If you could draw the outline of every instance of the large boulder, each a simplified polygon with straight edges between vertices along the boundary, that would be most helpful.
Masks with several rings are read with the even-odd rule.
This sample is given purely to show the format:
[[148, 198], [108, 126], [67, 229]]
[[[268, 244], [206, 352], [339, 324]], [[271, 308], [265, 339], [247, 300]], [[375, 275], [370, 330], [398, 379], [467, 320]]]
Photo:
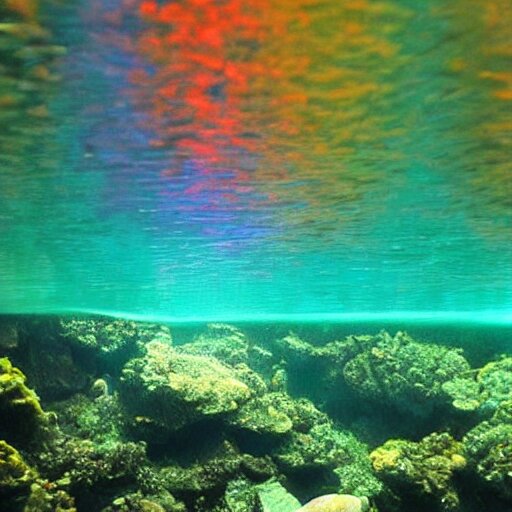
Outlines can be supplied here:
[[121, 375], [120, 395], [128, 411], [136, 418], [143, 418], [167, 432], [173, 432], [206, 418], [219, 418], [236, 411], [251, 398], [252, 393], [248, 385], [241, 380], [235, 370], [210, 357], [179, 353], [166, 343], [152, 342], [146, 346], [146, 354], [142, 357], [133, 359], [126, 364]]
[[393, 337], [383, 331], [379, 336], [375, 344], [357, 355], [344, 366], [343, 374], [346, 381], [356, 394], [366, 401], [389, 407], [407, 416], [425, 417], [431, 415], [436, 409], [446, 405], [447, 397], [443, 389], [443, 384], [470, 370], [470, 365], [459, 350], [435, 344], [418, 343], [406, 334], [399, 332]]

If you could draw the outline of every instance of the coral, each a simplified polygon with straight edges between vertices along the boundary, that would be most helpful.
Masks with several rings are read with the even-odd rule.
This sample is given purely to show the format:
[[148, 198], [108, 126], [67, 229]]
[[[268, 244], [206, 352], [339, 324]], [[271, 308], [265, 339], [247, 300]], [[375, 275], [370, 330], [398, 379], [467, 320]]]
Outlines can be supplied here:
[[239, 428], [252, 431], [260, 434], [281, 435], [288, 433], [293, 429], [299, 432], [309, 431], [314, 424], [327, 422], [327, 417], [322, 413], [309, 401], [305, 399], [294, 400], [285, 393], [271, 392], [250, 400], [245, 404], [241, 406], [237, 413], [228, 419], [228, 423]]
[[237, 373], [232, 369], [212, 358], [179, 353], [167, 344], [152, 341], [146, 347], [147, 352], [144, 357], [134, 359], [127, 363], [122, 372], [120, 393], [127, 410], [136, 417], [146, 417], [169, 432], [175, 431], [206, 417], [218, 417], [235, 411], [252, 396], [251, 389], [237, 377]]
[[512, 400], [512, 356], [498, 361], [491, 362], [484, 366], [477, 374], [477, 382], [481, 385], [483, 399], [481, 407], [489, 411], [495, 411], [501, 403]]
[[370, 456], [375, 470], [380, 478], [398, 493], [403, 491], [417, 498], [426, 500], [444, 511], [458, 510], [459, 504], [459, 497], [453, 483], [453, 474], [465, 467], [466, 461], [462, 449], [462, 444], [454, 439], [447, 433], [434, 433], [417, 442], [402, 440], [390, 440], [372, 452]]
[[139, 347], [151, 341], [157, 341], [168, 344], [172, 344], [172, 338], [168, 327], [160, 325], [123, 320], [116, 320], [109, 318], [67, 318], [60, 320], [61, 335], [76, 345], [89, 349], [104, 355], [115, 354], [122, 352], [132, 353]]
[[0, 441], [0, 506], [6, 507], [1, 510], [23, 510], [23, 512], [76, 512], [74, 501], [64, 490], [60, 489], [54, 484], [40, 478], [36, 470], [30, 467], [24, 460], [18, 451], [4, 441]]
[[37, 432], [40, 425], [44, 423], [46, 417], [42, 409], [37, 396], [34, 391], [28, 388], [25, 383], [26, 379], [25, 375], [17, 368], [13, 367], [8, 358], [0, 358], [0, 435], [9, 440], [26, 440], [32, 438]]
[[480, 406], [482, 402], [482, 396], [480, 386], [476, 380], [469, 377], [460, 376], [446, 382], [442, 386], [443, 391], [447, 394], [452, 402], [453, 407], [458, 410], [468, 412], [477, 410]]
[[274, 400], [276, 394], [270, 393], [261, 397], [257, 397], [242, 405], [238, 412], [229, 422], [231, 425], [261, 434], [281, 435], [290, 431], [293, 426], [292, 420], [275, 404]]
[[61, 435], [57, 437], [47, 445], [45, 450], [32, 456], [42, 476], [54, 482], [61, 488], [68, 491], [80, 501], [90, 500], [98, 488], [114, 490], [119, 487], [136, 486], [148, 481], [147, 472], [151, 473], [151, 468], [148, 464], [144, 444], [131, 442], [106, 444], [98, 446], [88, 439], [79, 439]]
[[512, 400], [502, 402], [491, 419], [482, 422], [467, 433], [463, 439], [464, 452], [470, 464], [483, 483], [497, 490], [501, 496], [508, 500], [512, 500]]
[[424, 417], [430, 415], [436, 407], [444, 405], [446, 400], [442, 387], [444, 383], [469, 370], [469, 364], [459, 351], [454, 349], [432, 344], [424, 344], [416, 342], [406, 334], [399, 332], [394, 338], [382, 331], [373, 347], [357, 355], [346, 364], [343, 371], [345, 379], [355, 392], [365, 399], [391, 407], [408, 416]]

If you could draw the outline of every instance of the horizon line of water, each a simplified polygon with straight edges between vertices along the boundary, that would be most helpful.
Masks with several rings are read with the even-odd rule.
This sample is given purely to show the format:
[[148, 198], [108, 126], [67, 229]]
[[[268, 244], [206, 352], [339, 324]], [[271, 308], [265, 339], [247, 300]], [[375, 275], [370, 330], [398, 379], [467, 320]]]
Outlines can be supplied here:
[[421, 311], [403, 310], [376, 312], [316, 313], [250, 313], [242, 314], [235, 312], [229, 312], [205, 315], [168, 315], [99, 309], [84, 309], [64, 308], [58, 310], [26, 312], [5, 312], [1, 315], [81, 315], [104, 316], [129, 320], [183, 325], [215, 322], [244, 324], [261, 323], [287, 323], [310, 324], [320, 323], [345, 325], [349, 324], [402, 323], [422, 325], [453, 325], [511, 327], [512, 323], [512, 310], [501, 310], [443, 311], [427, 310]]

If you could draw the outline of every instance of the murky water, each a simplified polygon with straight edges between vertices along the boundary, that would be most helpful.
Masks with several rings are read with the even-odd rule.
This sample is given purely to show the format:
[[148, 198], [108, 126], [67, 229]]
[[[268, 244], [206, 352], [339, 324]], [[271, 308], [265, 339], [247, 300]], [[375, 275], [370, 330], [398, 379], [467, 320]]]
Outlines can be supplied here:
[[430, 1], [200, 0], [178, 1], [106, 0], [42, 1], [38, 13], [27, 8], [34, 3], [9, 0], [0, 13], [0, 312], [58, 312], [71, 309], [117, 312], [146, 316], [215, 318], [309, 317], [367, 312], [382, 315], [432, 311], [455, 319], [460, 311], [478, 312], [460, 318], [508, 321], [512, 310], [512, 190], [510, 165], [512, 116], [512, 8], [509, 0]]

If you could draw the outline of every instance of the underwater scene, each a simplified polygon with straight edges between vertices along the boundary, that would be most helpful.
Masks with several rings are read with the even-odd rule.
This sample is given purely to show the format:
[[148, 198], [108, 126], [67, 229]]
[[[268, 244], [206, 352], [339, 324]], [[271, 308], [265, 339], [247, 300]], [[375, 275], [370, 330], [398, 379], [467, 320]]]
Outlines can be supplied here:
[[0, 0], [0, 512], [512, 512], [512, 2], [505, 0]]

